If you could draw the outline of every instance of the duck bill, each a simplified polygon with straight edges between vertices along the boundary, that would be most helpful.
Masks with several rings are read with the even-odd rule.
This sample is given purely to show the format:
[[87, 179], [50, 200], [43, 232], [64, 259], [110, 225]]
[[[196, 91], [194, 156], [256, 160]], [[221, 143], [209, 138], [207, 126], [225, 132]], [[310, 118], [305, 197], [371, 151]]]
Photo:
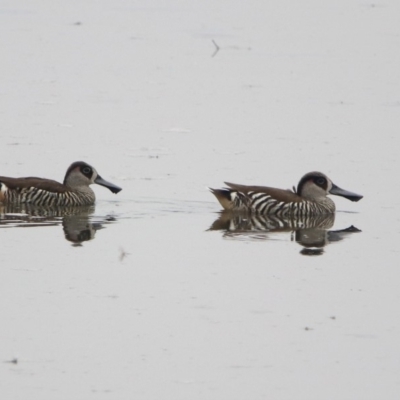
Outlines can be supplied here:
[[344, 197], [352, 201], [356, 202], [363, 198], [363, 196], [340, 188], [334, 184], [332, 184], [332, 189], [328, 192], [333, 195], [336, 195]]
[[105, 180], [99, 176], [97, 176], [97, 177], [94, 181], [94, 183], [98, 184], [107, 188], [113, 193], [115, 193], [115, 194], [121, 191], [123, 189]]

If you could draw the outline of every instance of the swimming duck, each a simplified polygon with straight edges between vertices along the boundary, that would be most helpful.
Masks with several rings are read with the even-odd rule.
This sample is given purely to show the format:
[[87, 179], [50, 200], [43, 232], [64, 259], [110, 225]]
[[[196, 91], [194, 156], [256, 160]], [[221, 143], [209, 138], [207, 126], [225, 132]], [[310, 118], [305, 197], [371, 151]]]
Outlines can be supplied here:
[[265, 214], [272, 214], [282, 216], [295, 216], [308, 215], [327, 214], [335, 212], [335, 204], [327, 195], [331, 194], [341, 196], [353, 201], [359, 201], [363, 196], [342, 189], [337, 186], [324, 174], [320, 172], [310, 172], [303, 176], [298, 184], [297, 189], [293, 188], [293, 191], [260, 186], [249, 186], [241, 185], [225, 182], [228, 188], [218, 189], [210, 189], [225, 210]]
[[0, 202], [4, 203], [13, 204], [27, 203], [40, 206], [71, 206], [92, 205], [95, 201], [95, 195], [93, 190], [88, 186], [95, 183], [108, 188], [111, 192], [117, 193], [123, 189], [103, 179], [92, 166], [84, 162], [79, 161], [71, 164], [66, 173], [62, 184], [53, 180], [34, 177], [14, 178], [0, 176]]

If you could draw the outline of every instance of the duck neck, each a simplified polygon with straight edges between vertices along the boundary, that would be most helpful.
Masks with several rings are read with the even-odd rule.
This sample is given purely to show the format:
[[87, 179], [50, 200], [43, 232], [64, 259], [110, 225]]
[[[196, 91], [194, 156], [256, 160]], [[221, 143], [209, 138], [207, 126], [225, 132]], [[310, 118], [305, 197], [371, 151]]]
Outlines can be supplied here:
[[309, 199], [307, 200], [310, 201], [314, 202], [320, 211], [324, 211], [330, 213], [334, 213], [335, 211], [335, 204], [333, 201], [333, 200], [326, 196], [322, 196], [324, 197], [320, 197], [312, 199], [313, 200]]

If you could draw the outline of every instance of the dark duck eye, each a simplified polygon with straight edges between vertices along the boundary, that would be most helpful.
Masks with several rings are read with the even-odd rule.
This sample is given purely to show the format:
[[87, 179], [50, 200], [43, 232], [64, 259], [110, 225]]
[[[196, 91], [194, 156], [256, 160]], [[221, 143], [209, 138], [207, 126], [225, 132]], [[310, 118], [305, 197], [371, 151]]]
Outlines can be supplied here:
[[91, 168], [86, 166], [87, 167], [83, 167], [82, 170], [81, 170], [84, 175], [90, 175], [92, 173], [92, 169]]
[[326, 184], [326, 179], [322, 177], [318, 178], [315, 181], [315, 182], [317, 185], [322, 186]]

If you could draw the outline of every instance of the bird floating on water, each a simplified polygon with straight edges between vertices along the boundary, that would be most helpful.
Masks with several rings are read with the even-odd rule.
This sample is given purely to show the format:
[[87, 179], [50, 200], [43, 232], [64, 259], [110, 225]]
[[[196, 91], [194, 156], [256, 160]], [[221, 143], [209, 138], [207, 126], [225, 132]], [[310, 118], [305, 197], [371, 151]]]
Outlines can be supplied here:
[[80, 161], [71, 164], [66, 173], [62, 184], [53, 180], [35, 177], [13, 178], [0, 176], [0, 202], [10, 204], [16, 204], [27, 203], [39, 206], [73, 206], [92, 205], [95, 201], [95, 194], [89, 185], [94, 184], [101, 185], [108, 188], [112, 193], [118, 193], [123, 189], [103, 179], [97, 172], [95, 168], [84, 162]]
[[218, 189], [210, 189], [225, 210], [234, 211], [256, 213], [268, 215], [287, 216], [294, 217], [304, 215], [308, 215], [327, 214], [335, 212], [335, 204], [327, 195], [331, 194], [344, 197], [352, 201], [359, 201], [364, 196], [348, 191], [344, 190], [335, 185], [326, 175], [320, 172], [310, 172], [303, 176], [298, 184], [297, 189], [293, 188], [293, 191], [261, 186], [249, 186], [241, 185], [225, 182], [228, 188]]

